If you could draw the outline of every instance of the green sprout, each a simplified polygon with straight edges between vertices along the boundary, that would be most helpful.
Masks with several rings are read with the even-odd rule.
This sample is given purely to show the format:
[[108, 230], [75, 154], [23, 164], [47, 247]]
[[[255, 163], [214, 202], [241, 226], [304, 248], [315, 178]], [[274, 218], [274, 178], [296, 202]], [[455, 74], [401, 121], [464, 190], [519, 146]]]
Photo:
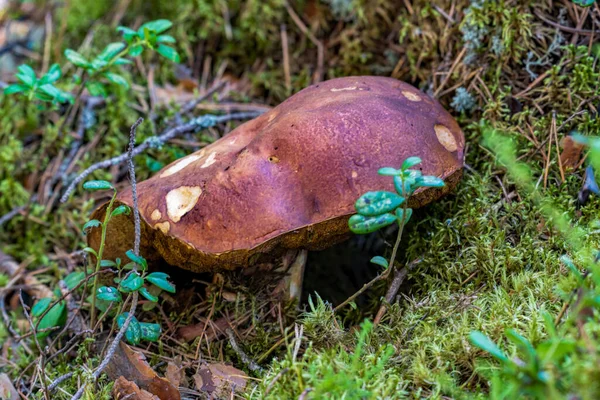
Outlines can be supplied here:
[[39, 78], [37, 77], [35, 72], [30, 66], [23, 64], [18, 67], [18, 73], [15, 75], [19, 82], [8, 86], [4, 89], [4, 94], [10, 95], [13, 94], [20, 94], [24, 96], [29, 100], [38, 99], [46, 102], [57, 103], [73, 102], [73, 95], [57, 88], [54, 84], [62, 75], [61, 67], [57, 64], [53, 64], [45, 75]]

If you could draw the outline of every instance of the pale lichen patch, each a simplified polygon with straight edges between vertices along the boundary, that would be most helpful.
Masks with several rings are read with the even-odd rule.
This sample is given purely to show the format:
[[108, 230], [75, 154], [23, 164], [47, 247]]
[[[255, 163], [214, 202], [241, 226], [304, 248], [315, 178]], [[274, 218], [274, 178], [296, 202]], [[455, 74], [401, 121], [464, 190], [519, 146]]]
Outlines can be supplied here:
[[165, 222], [158, 223], [154, 225], [155, 230], [156, 229], [159, 229], [163, 234], [167, 234], [169, 232], [170, 228], [170, 223], [167, 221], [163, 221]]
[[176, 223], [188, 212], [195, 206], [202, 192], [202, 188], [195, 186], [182, 186], [168, 192], [166, 196], [167, 214], [172, 221]]
[[152, 212], [151, 217], [151, 218], [153, 221], [157, 221], [161, 219], [162, 215], [160, 211], [161, 210], [156, 209]]
[[402, 93], [407, 100], [415, 102], [419, 102], [422, 100], [420, 96], [412, 92], [408, 91], [402, 91]]
[[171, 166], [166, 169], [160, 176], [162, 178], [172, 175], [180, 171], [195, 161], [196, 161], [203, 156], [200, 154], [192, 154], [182, 159], [178, 162]]
[[434, 127], [435, 133], [439, 142], [449, 151], [452, 152], [456, 151], [458, 147], [457, 142], [454, 136], [450, 130], [444, 125], [436, 124]]
[[202, 168], [206, 168], [216, 162], [216, 152], [212, 152], [205, 161], [201, 167]]

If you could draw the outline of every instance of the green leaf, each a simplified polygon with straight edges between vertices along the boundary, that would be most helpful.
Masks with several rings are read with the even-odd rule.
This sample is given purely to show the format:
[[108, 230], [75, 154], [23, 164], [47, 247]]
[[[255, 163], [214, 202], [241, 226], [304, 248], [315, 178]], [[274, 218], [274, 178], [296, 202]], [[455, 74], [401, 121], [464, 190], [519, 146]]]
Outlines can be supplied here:
[[537, 356], [534, 348], [528, 340], [518, 333], [513, 329], [507, 329], [505, 333], [507, 338], [513, 343], [522, 351], [528, 354], [529, 360], [535, 360]]
[[129, 55], [133, 57], [136, 57], [142, 54], [144, 47], [141, 45], [137, 44], [130, 47], [128, 51]]
[[52, 302], [52, 298], [48, 297], [47, 297], [40, 299], [31, 309], [31, 315], [34, 317], [38, 317], [43, 314]]
[[59, 64], [56, 64], [56, 63], [51, 66], [49, 70], [45, 75], [40, 78], [39, 83], [41, 85], [52, 83], [56, 81], [60, 78], [62, 74]]
[[109, 81], [115, 84], [122, 86], [127, 89], [130, 87], [129, 82], [122, 76], [118, 74], [110, 72], [105, 72], [104, 75]]
[[[130, 321], [125, 334], [126, 339], [130, 344], [137, 345], [141, 340], [141, 327], [139, 321], [133, 316]], [[123, 312], [125, 313], [120, 314], [117, 318], [118, 327], [121, 328], [124, 324], [129, 314], [128, 312]]]
[[403, 163], [401, 167], [404, 170], [406, 170], [413, 167], [414, 166], [419, 164], [422, 162], [421, 158], [414, 156], [406, 159]]
[[541, 343], [536, 347], [536, 352], [540, 359], [545, 363], [551, 362], [556, 363], [560, 362], [566, 356], [576, 351], [577, 347], [577, 343], [574, 339], [560, 338], [555, 338]]
[[406, 195], [407, 197], [411, 195], [413, 191], [412, 185], [414, 184], [414, 179], [409, 177], [395, 176], [393, 178], [395, 188], [400, 195]]
[[96, 218], [85, 223], [82, 229], [84, 234], [86, 234], [87, 229], [94, 227], [98, 227], [101, 226], [101, 222], [98, 220]]
[[89, 247], [85, 247], [82, 251], [92, 254], [97, 257], [97, 253], [93, 248]]
[[147, 268], [147, 262], [145, 258], [141, 256], [136, 255], [133, 251], [134, 250], [128, 250], [126, 253], [127, 257], [134, 262], [140, 266], [145, 271]]
[[154, 32], [155, 33], [161, 33], [171, 28], [172, 24], [172, 22], [168, 20], [164, 19], [160, 19], [158, 20], [150, 21], [146, 23], [143, 24], [138, 31], [138, 33], [144, 31], [144, 29], [147, 29]]
[[17, 93], [20, 93], [28, 90], [29, 88], [28, 86], [21, 84], [14, 84], [7, 86], [4, 90], [4, 94], [9, 95]]
[[143, 286], [144, 281], [137, 272], [133, 271], [128, 274], [125, 279], [122, 280], [119, 285], [119, 290], [125, 293], [128, 293], [136, 291]]
[[153, 284], [161, 289], [171, 293], [175, 293], [175, 286], [168, 281], [169, 276], [165, 273], [161, 272], [154, 272], [145, 277], [145, 280]]
[[134, 38], [137, 37], [137, 32], [134, 30], [127, 27], [119, 26], [117, 29], [118, 32], [123, 34], [124, 39], [129, 42], [130, 41]]
[[94, 191], [99, 190], [103, 190], [114, 189], [114, 188], [110, 182], [103, 180], [91, 180], [93, 181], [88, 181], [83, 184], [83, 188], [86, 190]]
[[157, 341], [160, 337], [161, 332], [161, 328], [159, 324], [148, 323], [140, 322], [141, 335], [142, 339], [153, 342]]
[[85, 272], [81, 271], [74, 271], [66, 276], [64, 279], [65, 284], [69, 290], [72, 290], [84, 280], [86, 276]]
[[401, 175], [402, 173], [402, 171], [389, 167], [379, 168], [378, 173], [379, 175], [390, 176], [394, 176]]
[[180, 63], [180, 57], [176, 50], [173, 48], [169, 46], [167, 46], [163, 44], [159, 44], [158, 49], [157, 47], [157, 52], [164, 57], [176, 63]]
[[105, 268], [108, 267], [117, 267], [117, 263], [111, 260], [101, 260], [100, 262], [100, 266]]
[[358, 213], [367, 216], [377, 216], [392, 211], [401, 205], [405, 199], [396, 193], [384, 191], [377, 191], [375, 192], [367, 192], [360, 197], [355, 203], [355, 207]]
[[416, 177], [415, 184], [417, 187], [438, 187], [436, 188], [444, 187], [445, 185], [444, 181], [440, 178], [433, 176], [422, 176], [417, 178]]
[[389, 265], [387, 260], [381, 256], [374, 256], [370, 261], [370, 262], [381, 266], [385, 269], [387, 269]]
[[573, 3], [579, 6], [584, 7], [589, 7], [593, 5], [595, 1], [596, 0], [572, 0]]
[[65, 57], [73, 64], [78, 67], [84, 68], [88, 68], [90, 65], [87, 59], [79, 53], [71, 49], [66, 49], [64, 53]]
[[576, 278], [579, 283], [583, 283], [584, 279], [583, 275], [581, 273], [572, 260], [566, 255], [564, 255], [559, 258], [561, 262], [565, 265], [566, 265]]
[[108, 64], [108, 62], [100, 59], [99, 58], [95, 58], [90, 64], [90, 69], [97, 71], [107, 66]]
[[395, 213], [399, 224], [403, 223], [406, 224], [410, 219], [412, 215], [412, 211], [414, 211], [410, 208], [406, 208], [406, 216], [404, 219], [404, 209], [400, 208], [399, 208], [395, 210]]
[[478, 331], [472, 331], [469, 336], [471, 343], [475, 346], [487, 352], [495, 358], [505, 363], [509, 361], [508, 357], [504, 354], [500, 348], [484, 334]]
[[128, 206], [124, 205], [120, 205], [111, 212], [111, 217], [114, 217], [122, 214], [129, 215], [130, 213], [130, 209]]
[[98, 289], [96, 295], [96, 299], [112, 302], [121, 302], [122, 298], [121, 294], [116, 287], [109, 286], [103, 286]]
[[160, 43], [172, 43], [170, 44], [176, 43], [176, 39], [173, 37], [169, 35], [159, 35], [157, 38], [157, 42]]
[[368, 217], [363, 215], [357, 214], [350, 217], [349, 222], [349, 226], [352, 232], [359, 234], [364, 234], [374, 232], [381, 228], [389, 225], [396, 222], [396, 217], [391, 214], [388, 213], [374, 217]]
[[133, 61], [132, 61], [128, 59], [122, 58], [117, 58], [113, 63], [113, 65], [122, 65], [133, 64]]
[[124, 49], [126, 46], [124, 43], [120, 42], [115, 42], [107, 45], [104, 49], [98, 56], [98, 58], [105, 61], [109, 61]]
[[164, 163], [160, 162], [161, 161], [156, 160], [149, 156], [146, 156], [145, 161], [146, 165], [152, 173], [153, 172], [157, 172], [164, 167]]
[[142, 287], [139, 291], [140, 294], [147, 299], [152, 302], [156, 302], [158, 301], [158, 297], [152, 294], [146, 287]]
[[29, 65], [23, 64], [17, 68], [18, 72], [16, 76], [19, 80], [28, 86], [34, 86], [37, 81], [37, 78], [35, 72]]
[[105, 88], [103, 84], [99, 82], [95, 81], [88, 81], [85, 86], [88, 90], [92, 96], [105, 97], [107, 97], [107, 93]]

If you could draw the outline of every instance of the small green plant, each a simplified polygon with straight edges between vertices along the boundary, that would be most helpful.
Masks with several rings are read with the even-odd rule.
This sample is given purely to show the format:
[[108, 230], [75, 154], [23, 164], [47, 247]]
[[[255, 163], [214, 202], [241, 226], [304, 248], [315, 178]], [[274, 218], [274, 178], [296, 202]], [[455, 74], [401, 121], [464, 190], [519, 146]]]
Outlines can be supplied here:
[[[175, 286], [168, 281], [169, 276], [162, 272], [155, 272], [147, 274], [147, 261], [141, 256], [135, 254], [132, 250], [128, 250], [126, 254], [130, 262], [122, 266], [120, 259], [112, 260], [106, 260], [102, 258], [105, 246], [108, 225], [112, 218], [122, 214], [129, 215], [131, 211], [129, 207], [123, 205], [113, 208], [117, 193], [111, 182], [100, 180], [84, 182], [83, 188], [90, 191], [105, 190], [112, 190], [113, 194], [107, 206], [106, 212], [103, 222], [93, 218], [83, 226], [84, 231], [90, 228], [101, 228], [101, 237], [98, 251], [88, 247], [83, 250], [94, 255], [96, 261], [91, 302], [91, 315], [92, 327], [95, 322], [95, 312], [96, 308], [107, 310], [103, 305], [111, 306], [120, 306], [121, 310], [116, 320], [120, 329], [129, 315], [122, 311], [124, 304], [122, 293], [127, 295], [137, 292], [151, 302], [156, 303], [161, 289], [175, 294]], [[138, 344], [141, 340], [156, 341], [160, 337], [161, 329], [159, 324], [140, 322], [133, 316], [125, 333], [126, 340], [132, 344]], [[98, 274], [101, 268], [116, 268], [120, 274], [113, 279], [118, 287], [106, 286], [98, 287]], [[141, 268], [141, 273], [134, 269], [136, 264]], [[122, 271], [128, 271], [123, 278], [121, 278]], [[97, 300], [102, 301], [104, 305], [97, 304]]]
[[73, 102], [73, 95], [57, 88], [54, 84], [62, 75], [61, 67], [57, 64], [53, 64], [45, 75], [38, 78], [35, 72], [30, 66], [23, 64], [18, 67], [16, 77], [20, 82], [7, 86], [4, 90], [4, 94], [20, 94], [24, 96], [29, 100], [38, 99], [46, 102], [57, 103]]
[[420, 187], [444, 187], [443, 179], [433, 176], [423, 176], [420, 170], [410, 169], [423, 161], [418, 157], [409, 157], [403, 163], [400, 170], [389, 167], [379, 169], [378, 174], [393, 177], [396, 193], [387, 191], [373, 191], [365, 193], [356, 201], [355, 206], [358, 213], [349, 218], [349, 226], [353, 233], [364, 234], [374, 232], [393, 223], [397, 223], [399, 227], [397, 238], [389, 262], [379, 255], [370, 260], [386, 269], [391, 265], [393, 266], [402, 235], [404, 226], [409, 220], [412, 214], [412, 209], [407, 207], [409, 197]]

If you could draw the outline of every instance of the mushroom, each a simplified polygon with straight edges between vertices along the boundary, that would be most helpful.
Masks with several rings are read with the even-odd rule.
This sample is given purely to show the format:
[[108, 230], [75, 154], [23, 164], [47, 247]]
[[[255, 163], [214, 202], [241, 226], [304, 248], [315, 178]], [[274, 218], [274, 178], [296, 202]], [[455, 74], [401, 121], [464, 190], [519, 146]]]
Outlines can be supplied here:
[[[307, 87], [268, 112], [242, 125], [212, 144], [165, 167], [153, 177], [138, 184], [139, 209], [142, 220], [141, 254], [150, 260], [160, 258], [172, 265], [198, 272], [246, 267], [268, 256], [282, 255], [284, 251], [298, 252], [292, 271], [292, 282], [300, 282], [307, 250], [323, 249], [349, 238], [348, 218], [355, 213], [354, 204], [359, 195], [371, 190], [393, 190], [393, 183], [376, 173], [381, 166], [399, 166], [409, 155], [422, 158], [422, 174], [440, 176], [446, 183], [445, 188], [421, 188], [409, 201], [409, 207], [420, 207], [438, 198], [454, 188], [461, 177], [465, 139], [457, 123], [437, 101], [406, 83], [391, 78], [366, 76], [338, 78]], [[124, 253], [133, 246], [134, 228], [132, 219], [124, 214], [110, 220], [104, 258], [124, 257]], [[100, 229], [93, 229], [88, 236], [90, 247], [99, 248]], [[128, 190], [119, 194], [117, 202], [132, 206], [132, 192]], [[106, 208], [106, 204], [95, 211], [93, 218], [101, 219]], [[300, 290], [298, 285], [290, 291], [296, 297]]]

